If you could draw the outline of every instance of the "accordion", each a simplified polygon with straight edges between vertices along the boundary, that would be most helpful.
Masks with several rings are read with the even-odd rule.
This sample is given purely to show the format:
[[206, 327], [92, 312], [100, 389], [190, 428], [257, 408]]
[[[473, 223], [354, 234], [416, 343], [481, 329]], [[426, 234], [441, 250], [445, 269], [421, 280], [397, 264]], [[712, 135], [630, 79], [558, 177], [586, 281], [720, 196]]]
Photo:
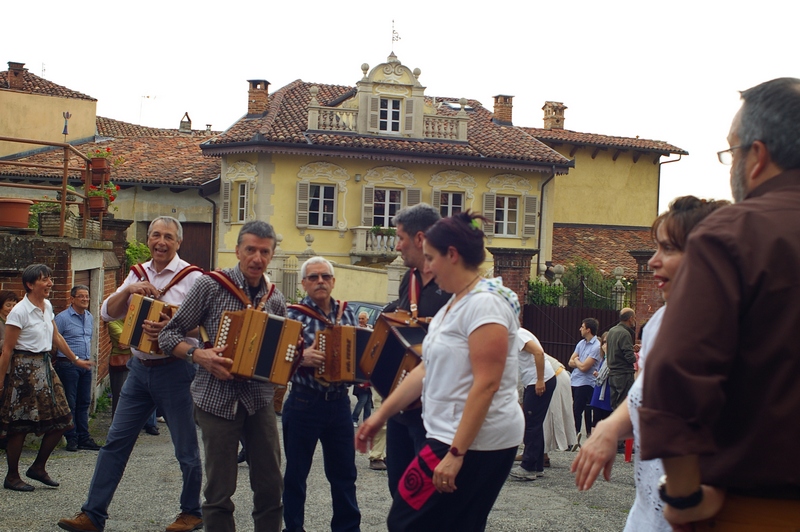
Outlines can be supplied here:
[[302, 359], [302, 324], [298, 321], [252, 309], [245, 309], [238, 311], [225, 311], [222, 315], [214, 345], [218, 347], [228, 345], [220, 355], [232, 359], [233, 363], [230, 373], [236, 377], [263, 381], [286, 386]]
[[360, 364], [361, 369], [377, 392], [385, 399], [421, 361], [422, 343], [427, 331], [405, 311], [398, 311], [393, 313], [384, 313], [379, 316], [368, 344], [362, 356]]
[[317, 332], [317, 342], [319, 350], [324, 352], [326, 359], [322, 366], [316, 371], [315, 378], [331, 383], [342, 382], [366, 382], [367, 378], [360, 369], [359, 365], [364, 351], [372, 334], [372, 330], [355, 326], [337, 325]]
[[143, 330], [144, 321], [148, 320], [157, 322], [161, 320], [161, 312], [172, 317], [178, 307], [167, 303], [138, 294], [134, 294], [131, 298], [131, 302], [123, 324], [123, 329], [120, 336], [119, 343], [136, 349], [145, 353], [163, 355], [156, 340], [151, 339]]

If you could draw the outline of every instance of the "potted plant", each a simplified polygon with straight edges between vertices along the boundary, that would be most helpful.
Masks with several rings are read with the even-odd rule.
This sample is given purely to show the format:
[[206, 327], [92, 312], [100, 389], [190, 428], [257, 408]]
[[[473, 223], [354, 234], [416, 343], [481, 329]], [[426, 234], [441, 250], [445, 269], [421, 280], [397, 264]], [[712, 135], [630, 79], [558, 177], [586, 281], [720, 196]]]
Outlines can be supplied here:
[[92, 170], [92, 184], [96, 186], [100, 185], [106, 181], [105, 177], [109, 175], [111, 166], [118, 167], [126, 161], [123, 156], [115, 156], [110, 146], [103, 149], [97, 148], [87, 153], [87, 157], [90, 159], [90, 166]]
[[109, 181], [101, 186], [89, 185], [86, 191], [87, 200], [89, 205], [89, 209], [92, 216], [97, 216], [107, 212], [109, 204], [115, 201], [120, 187]]

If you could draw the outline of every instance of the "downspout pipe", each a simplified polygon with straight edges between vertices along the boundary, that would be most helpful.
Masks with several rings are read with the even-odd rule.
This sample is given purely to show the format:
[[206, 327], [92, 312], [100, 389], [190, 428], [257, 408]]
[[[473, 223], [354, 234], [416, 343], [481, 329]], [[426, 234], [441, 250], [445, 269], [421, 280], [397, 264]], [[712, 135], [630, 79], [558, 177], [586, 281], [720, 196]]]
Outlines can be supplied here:
[[545, 199], [544, 190], [546, 185], [553, 180], [556, 174], [555, 165], [551, 166], [551, 174], [542, 184], [540, 188], [540, 196], [539, 223], [537, 245], [539, 251], [537, 254], [537, 267], [534, 276], [538, 277], [540, 269], [541, 260], [541, 252], [543, 217]]

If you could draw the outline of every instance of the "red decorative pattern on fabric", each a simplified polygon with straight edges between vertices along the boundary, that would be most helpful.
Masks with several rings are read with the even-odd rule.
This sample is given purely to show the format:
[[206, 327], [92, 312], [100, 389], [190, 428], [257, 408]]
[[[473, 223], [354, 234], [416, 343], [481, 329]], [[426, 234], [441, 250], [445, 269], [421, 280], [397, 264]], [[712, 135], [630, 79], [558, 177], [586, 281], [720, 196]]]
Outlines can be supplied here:
[[420, 452], [419, 456], [412, 461], [401, 478], [398, 488], [398, 494], [409, 506], [415, 510], [419, 510], [430, 498], [436, 491], [432, 481], [432, 472], [441, 460], [434, 453], [428, 444]]

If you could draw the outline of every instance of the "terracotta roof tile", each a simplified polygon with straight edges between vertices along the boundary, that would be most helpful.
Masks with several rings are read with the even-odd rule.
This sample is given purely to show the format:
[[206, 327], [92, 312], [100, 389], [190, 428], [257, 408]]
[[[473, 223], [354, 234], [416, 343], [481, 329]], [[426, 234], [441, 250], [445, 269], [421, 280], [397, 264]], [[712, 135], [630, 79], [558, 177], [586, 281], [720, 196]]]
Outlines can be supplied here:
[[[202, 185], [217, 178], [220, 171], [218, 159], [203, 157], [199, 144], [209, 139], [214, 132], [194, 131], [190, 134], [168, 129], [148, 128], [97, 116], [97, 130], [104, 136], [113, 136], [113, 138], [85, 143], [74, 147], [83, 153], [99, 148], [111, 147], [114, 154], [125, 157], [125, 163], [112, 169], [111, 178], [116, 184], [145, 184], [194, 187]], [[40, 178], [60, 178], [62, 171], [2, 165], [0, 160], [0, 176], [7, 177], [14, 176]], [[15, 160], [45, 164], [63, 164], [62, 149], [53, 149]], [[85, 165], [81, 157], [73, 156], [70, 163], [70, 167], [81, 168]], [[71, 179], [80, 179], [79, 172], [71, 172]]]
[[637, 266], [635, 259], [627, 252], [633, 250], [655, 249], [651, 236], [649, 228], [631, 228], [600, 226], [554, 224], [552, 258], [552, 263], [565, 265], [572, 264], [579, 258], [587, 260], [609, 276], [615, 267], [622, 266], [626, 276], [636, 276]]
[[[384, 136], [334, 132], [307, 132], [308, 104], [311, 98], [309, 89], [313, 86], [319, 87], [317, 98], [322, 106], [341, 102], [342, 97], [354, 93], [354, 87], [310, 83], [297, 80], [270, 94], [266, 115], [258, 117], [243, 117], [225, 132], [208, 142], [203, 148], [219, 147], [237, 143], [260, 144], [295, 144], [299, 146], [320, 146], [364, 150], [376, 150], [419, 155], [469, 157], [524, 163], [567, 165], [569, 160], [518, 128], [498, 125], [492, 121], [493, 114], [475, 100], [469, 100], [467, 105], [474, 109], [468, 112], [469, 116], [467, 142], [412, 139]], [[439, 104], [437, 114], [444, 116], [454, 116], [459, 112]], [[438, 98], [434, 100], [440, 104], [445, 101], [458, 102], [457, 98]], [[434, 98], [425, 98], [428, 104], [433, 103]]]
[[[54, 83], [31, 73], [26, 69], [23, 70], [23, 87], [22, 91], [27, 93], [70, 98], [97, 101], [95, 98]], [[0, 72], [0, 89], [8, 89], [8, 70]]]
[[520, 128], [535, 138], [547, 143], [560, 142], [582, 145], [636, 150], [662, 153], [666, 155], [671, 153], [688, 155], [687, 151], [662, 141], [636, 138], [620, 137], [588, 133], [583, 133], [561, 129], [550, 129], [524, 127]]

